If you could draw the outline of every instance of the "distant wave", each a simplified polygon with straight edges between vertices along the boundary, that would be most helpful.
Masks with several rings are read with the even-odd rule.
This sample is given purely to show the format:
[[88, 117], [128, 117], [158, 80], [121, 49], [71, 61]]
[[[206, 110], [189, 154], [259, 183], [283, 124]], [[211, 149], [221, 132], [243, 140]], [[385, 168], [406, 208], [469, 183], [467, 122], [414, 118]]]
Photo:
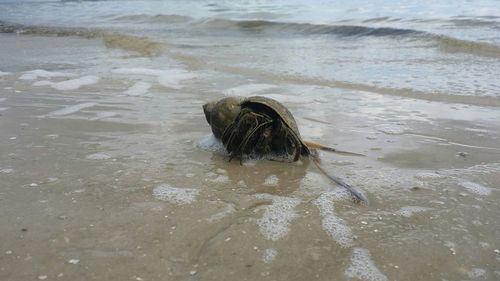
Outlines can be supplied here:
[[462, 53], [475, 55], [479, 56], [496, 58], [500, 58], [500, 46], [489, 43], [472, 41], [459, 39], [447, 36], [438, 35], [430, 34], [429, 36], [434, 42], [436, 47], [440, 50], [444, 52], [453, 53]]
[[40, 26], [26, 26], [18, 24], [12, 24], [0, 21], [0, 33], [13, 33], [27, 35], [50, 36], [57, 36], [61, 37], [68, 36], [76, 36], [89, 39], [94, 38], [102, 38], [103, 41], [106, 47], [120, 49], [137, 53], [144, 56], [154, 56], [159, 55], [162, 51], [164, 44], [157, 42], [146, 37], [125, 34], [116, 32], [112, 32], [95, 29], [81, 28], [50, 27]]
[[[450, 53], [460, 53], [485, 57], [500, 58], [500, 46], [490, 43], [460, 39], [444, 35], [440, 35], [413, 29], [404, 29], [388, 27], [373, 27], [357, 25], [332, 25], [301, 23], [291, 23], [260, 20], [238, 20], [216, 19], [195, 20], [189, 17], [177, 15], [141, 15], [118, 16], [112, 20], [126, 20], [173, 22], [181, 22], [186, 23], [192, 28], [203, 28], [249, 32], [270, 33], [274, 32], [283, 33], [295, 33], [303, 35], [329, 35], [343, 37], [381, 37], [414, 40], [418, 40], [430, 47], [436, 48], [443, 52]], [[149, 56], [154, 55], [161, 50], [160, 44], [150, 38], [134, 36], [84, 28], [74, 28], [31, 26], [26, 26], [7, 23], [0, 21], [0, 33], [17, 33], [43, 35], [94, 37], [102, 37], [108, 45], [138, 52]]]
[[262, 32], [286, 32], [306, 34], [329, 34], [343, 36], [397, 36], [423, 33], [420, 31], [409, 29], [404, 29], [385, 27], [379, 27], [377, 28], [364, 26], [350, 25], [332, 25], [301, 23], [293, 23], [279, 22], [260, 20], [243, 20], [211, 19], [205, 19], [193, 24], [209, 28], [226, 29], [230, 29], [243, 31]]
[[[240, 74], [258, 80], [270, 80], [294, 84], [313, 85], [362, 91], [424, 100], [500, 107], [500, 98], [492, 96], [467, 96], [438, 92], [430, 92], [409, 88], [395, 88], [378, 86], [369, 84], [357, 83], [301, 75], [288, 73], [277, 73], [244, 67], [231, 66], [223, 64], [216, 64], [209, 62], [198, 56], [193, 56], [169, 50], [166, 46], [172, 46], [172, 44], [156, 42], [148, 38], [105, 31], [85, 29], [78, 29], [51, 27], [38, 27], [10, 24], [0, 21], [0, 33], [13, 33], [30, 35], [53, 36], [78, 36], [84, 38], [101, 38], [107, 47], [133, 51], [146, 56], [151, 56], [165, 52], [186, 65], [195, 69], [204, 68], [217, 69], [224, 72]], [[498, 47], [489, 50], [489, 45], [481, 47], [481, 43], [467, 41], [434, 35], [435, 39], [435, 44], [452, 52], [459, 51], [499, 55]]]
[[124, 21], [131, 22], [154, 23], [184, 23], [193, 20], [193, 18], [186, 16], [172, 14], [168, 15], [162, 14], [151, 15], [145, 14], [140, 14], [136, 15], [128, 15], [112, 17], [111, 21]]
[[[403, 39], [418, 40], [437, 48], [443, 52], [454, 53], [462, 53], [486, 57], [500, 58], [500, 46], [491, 43], [466, 40], [456, 38], [412, 29], [404, 29], [388, 27], [374, 27], [355, 25], [332, 25], [301, 23], [292, 23], [257, 20], [245, 20], [241, 21], [221, 19], [208, 19], [194, 23], [195, 25], [213, 29], [228, 29], [237, 30], [245, 32], [284, 32], [297, 33], [305, 35], [320, 35], [324, 34], [345, 37], [391, 37]], [[386, 20], [381, 18], [379, 20]]]

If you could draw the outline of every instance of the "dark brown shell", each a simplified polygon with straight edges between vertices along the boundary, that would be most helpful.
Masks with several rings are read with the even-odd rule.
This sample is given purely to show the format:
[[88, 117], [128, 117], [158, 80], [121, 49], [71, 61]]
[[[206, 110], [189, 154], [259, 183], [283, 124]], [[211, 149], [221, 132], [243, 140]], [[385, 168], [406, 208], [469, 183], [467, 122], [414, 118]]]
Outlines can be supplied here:
[[273, 99], [261, 96], [253, 96], [244, 100], [241, 104], [242, 107], [254, 107], [260, 105], [267, 107], [271, 110], [275, 112], [285, 123], [290, 129], [292, 129], [297, 136], [300, 136], [299, 130], [295, 120], [293, 116], [289, 110], [285, 106], [279, 102]]
[[273, 99], [265, 97], [259, 96], [253, 96], [246, 99], [241, 103], [241, 107], [248, 107], [252, 108], [257, 111], [261, 110], [265, 110], [266, 107], [269, 113], [269, 109], [270, 111], [275, 113], [277, 117], [281, 118], [286, 125], [291, 129], [300, 140], [301, 143], [305, 150], [307, 150], [307, 146], [303, 142], [296, 122], [292, 114], [284, 105], [277, 101]]

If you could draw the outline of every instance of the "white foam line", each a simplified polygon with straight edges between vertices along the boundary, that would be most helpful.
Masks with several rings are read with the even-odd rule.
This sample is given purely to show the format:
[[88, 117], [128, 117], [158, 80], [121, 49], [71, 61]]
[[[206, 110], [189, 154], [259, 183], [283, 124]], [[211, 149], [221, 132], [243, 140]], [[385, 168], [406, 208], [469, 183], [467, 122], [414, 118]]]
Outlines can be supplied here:
[[313, 203], [318, 207], [320, 214], [321, 218], [322, 228], [328, 233], [330, 237], [334, 240], [341, 246], [345, 248], [351, 247], [353, 244], [354, 236], [350, 228], [343, 219], [337, 216], [334, 210], [334, 199], [342, 199], [345, 194], [338, 191], [333, 191], [331, 192], [324, 193], [317, 198]]
[[174, 69], [164, 70], [141, 68], [118, 68], [111, 71], [116, 74], [133, 75], [137, 75], [150, 76], [157, 77], [158, 83], [163, 86], [171, 88], [178, 89], [182, 87], [180, 84], [182, 81], [192, 79], [196, 77], [196, 75], [183, 69]]
[[0, 76], [4, 76], [9, 75], [12, 73], [0, 71]]
[[59, 110], [54, 111], [46, 115], [47, 116], [62, 116], [75, 113], [85, 108], [89, 108], [94, 106], [97, 104], [95, 103], [81, 103], [83, 104], [78, 104], [71, 106], [63, 108]]
[[131, 75], [136, 75], [155, 76], [159, 76], [163, 74], [164, 70], [151, 69], [143, 68], [117, 68], [119, 69], [114, 69], [113, 68], [112, 73], [118, 74]]
[[491, 194], [492, 189], [490, 188], [474, 182], [467, 181], [464, 181], [459, 183], [459, 185], [460, 185], [466, 189], [467, 189], [468, 192], [473, 193], [477, 195], [486, 196]]
[[259, 199], [268, 199], [272, 200], [272, 204], [266, 207], [263, 216], [257, 220], [257, 224], [259, 227], [261, 233], [266, 239], [275, 241], [287, 235], [289, 231], [289, 223], [297, 216], [294, 209], [301, 201], [295, 198], [275, 196], [267, 194], [258, 194], [255, 196]]
[[416, 206], [405, 206], [396, 211], [396, 214], [401, 215], [399, 216], [409, 217], [413, 216], [413, 214], [427, 211], [432, 210], [434, 210], [431, 208]]
[[55, 89], [60, 90], [76, 90], [83, 86], [87, 86], [89, 85], [96, 84], [100, 79], [99, 77], [95, 76], [84, 76], [79, 78], [75, 79], [68, 80], [60, 82], [53, 82], [45, 80], [41, 81], [38, 81], [33, 84], [33, 86], [50, 86]]
[[65, 81], [52, 84], [51, 86], [56, 89], [59, 90], [75, 90], [81, 88], [79, 87], [95, 84], [99, 81], [99, 77], [95, 76], [84, 76], [79, 78]]
[[127, 90], [123, 93], [129, 96], [140, 96], [146, 94], [151, 87], [152, 85], [148, 83], [144, 82], [137, 82]]
[[223, 91], [224, 95], [229, 96], [250, 96], [255, 94], [255, 93], [270, 89], [276, 88], [276, 86], [275, 85], [267, 84], [260, 84], [256, 83], [254, 84], [247, 84], [238, 86], [231, 88], [229, 88]]
[[153, 195], [156, 199], [169, 202], [174, 204], [181, 205], [187, 204], [191, 203], [195, 201], [196, 197], [199, 193], [199, 190], [192, 188], [181, 188], [173, 187], [167, 184], [163, 184], [153, 189]]
[[49, 78], [56, 77], [72, 77], [76, 75], [71, 73], [53, 72], [48, 71], [44, 70], [39, 69], [23, 72], [24, 74], [18, 79], [27, 80], [34, 80], [38, 78], [39, 77]]
[[111, 158], [111, 156], [109, 154], [105, 153], [95, 153], [86, 156], [86, 159], [93, 160], [106, 160]]
[[103, 111], [105, 112], [101, 112], [97, 113], [95, 117], [93, 118], [90, 119], [92, 120], [100, 120], [102, 119], [114, 117], [119, 115], [118, 113], [109, 111]]
[[272, 248], [268, 248], [270, 249], [265, 249], [263, 254], [262, 259], [265, 263], [271, 263], [276, 257], [278, 253], [276, 249]]
[[375, 129], [386, 134], [391, 135], [400, 135], [405, 133], [408, 129], [408, 127], [400, 125], [394, 124], [380, 124], [375, 126]]
[[180, 84], [183, 81], [192, 79], [196, 77], [195, 75], [184, 70], [169, 70], [171, 71], [167, 71], [163, 74], [158, 77], [158, 82], [163, 86], [178, 89], [182, 87]]
[[360, 280], [367, 281], [387, 281], [387, 278], [375, 265], [368, 250], [363, 248], [354, 248], [351, 257], [351, 263], [350, 267], [345, 270], [345, 275], [351, 278], [356, 278]]

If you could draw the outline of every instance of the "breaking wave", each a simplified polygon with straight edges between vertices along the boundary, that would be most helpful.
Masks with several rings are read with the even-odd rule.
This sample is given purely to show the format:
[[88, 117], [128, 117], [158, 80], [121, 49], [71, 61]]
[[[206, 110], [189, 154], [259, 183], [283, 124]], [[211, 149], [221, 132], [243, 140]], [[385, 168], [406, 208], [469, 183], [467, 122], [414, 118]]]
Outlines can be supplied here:
[[171, 15], [159, 14], [154, 15], [142, 14], [136, 15], [128, 15], [112, 17], [112, 21], [138, 22], [143, 23], [183, 23], [188, 22], [194, 19], [188, 16], [169, 14]]
[[258, 20], [238, 20], [216, 19], [207, 19], [194, 23], [195, 25], [211, 29], [234, 30], [245, 32], [277, 32], [294, 33], [304, 35], [332, 35], [342, 37], [385, 37], [402, 39], [417, 40], [430, 44], [431, 47], [435, 47], [444, 52], [451, 53], [462, 53], [486, 57], [500, 58], [500, 46], [491, 43], [466, 40], [456, 38], [413, 29], [406, 29], [387, 27], [373, 27], [358, 25], [335, 25], [300, 23], [292, 23]]
[[[359, 25], [334, 25], [303, 23], [283, 22], [260, 20], [235, 20], [212, 18], [197, 20], [187, 16], [173, 14], [169, 15], [159, 14], [153, 15], [139, 14], [137, 15], [130, 15], [111, 17], [111, 21], [130, 21], [138, 23], [153, 23], [187, 24], [189, 28], [198, 28], [214, 30], [262, 33], [282, 33], [299, 34], [303, 36], [314, 35], [330, 35], [340, 37], [358, 38], [363, 37], [382, 37], [402, 40], [406, 39], [422, 42], [427, 46], [448, 53], [460, 53], [484, 57], [500, 58], [500, 46], [492, 43], [466, 40], [413, 29], [407, 29], [388, 27], [374, 27]], [[7, 23], [0, 21], [0, 33], [15, 33], [39, 35], [76, 36], [91, 38], [102, 37], [107, 47], [118, 48], [137, 52], [142, 55], [151, 56], [157, 55], [161, 50], [161, 44], [146, 37], [82, 28], [27, 26]]]
[[420, 31], [409, 29], [403, 29], [387, 27], [372, 27], [353, 25], [331, 25], [321, 24], [299, 23], [294, 23], [280, 22], [261, 20], [238, 20], [216, 19], [207, 19], [196, 22], [196, 25], [212, 28], [225, 29], [234, 29], [243, 31], [264, 32], [286, 32], [306, 34], [330, 34], [334, 35], [359, 37], [366, 36], [402, 36], [423, 33]]

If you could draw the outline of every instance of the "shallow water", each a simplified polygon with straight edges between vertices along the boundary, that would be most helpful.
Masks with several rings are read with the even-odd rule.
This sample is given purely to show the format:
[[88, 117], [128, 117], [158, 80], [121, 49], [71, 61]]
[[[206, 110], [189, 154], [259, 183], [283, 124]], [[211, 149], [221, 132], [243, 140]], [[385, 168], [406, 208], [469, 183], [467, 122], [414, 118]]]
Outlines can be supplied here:
[[[0, 1], [0, 161], [0, 280], [227, 280], [497, 280], [500, 276], [499, 216], [500, 126], [499, 42], [500, 12], [494, 1], [419, 3], [404, 2], [354, 1], [310, 6], [297, 1], [226, 1], [214, 3], [203, 1], [57, 1], [18, 2]], [[367, 206], [353, 203], [345, 191], [328, 181], [307, 158], [293, 165], [261, 160], [228, 161], [223, 148], [211, 135], [200, 107], [206, 102], [228, 95], [263, 95], [282, 101], [294, 114], [304, 137], [339, 149], [364, 153], [365, 157], [320, 153], [322, 167], [360, 189], [371, 201]]]

